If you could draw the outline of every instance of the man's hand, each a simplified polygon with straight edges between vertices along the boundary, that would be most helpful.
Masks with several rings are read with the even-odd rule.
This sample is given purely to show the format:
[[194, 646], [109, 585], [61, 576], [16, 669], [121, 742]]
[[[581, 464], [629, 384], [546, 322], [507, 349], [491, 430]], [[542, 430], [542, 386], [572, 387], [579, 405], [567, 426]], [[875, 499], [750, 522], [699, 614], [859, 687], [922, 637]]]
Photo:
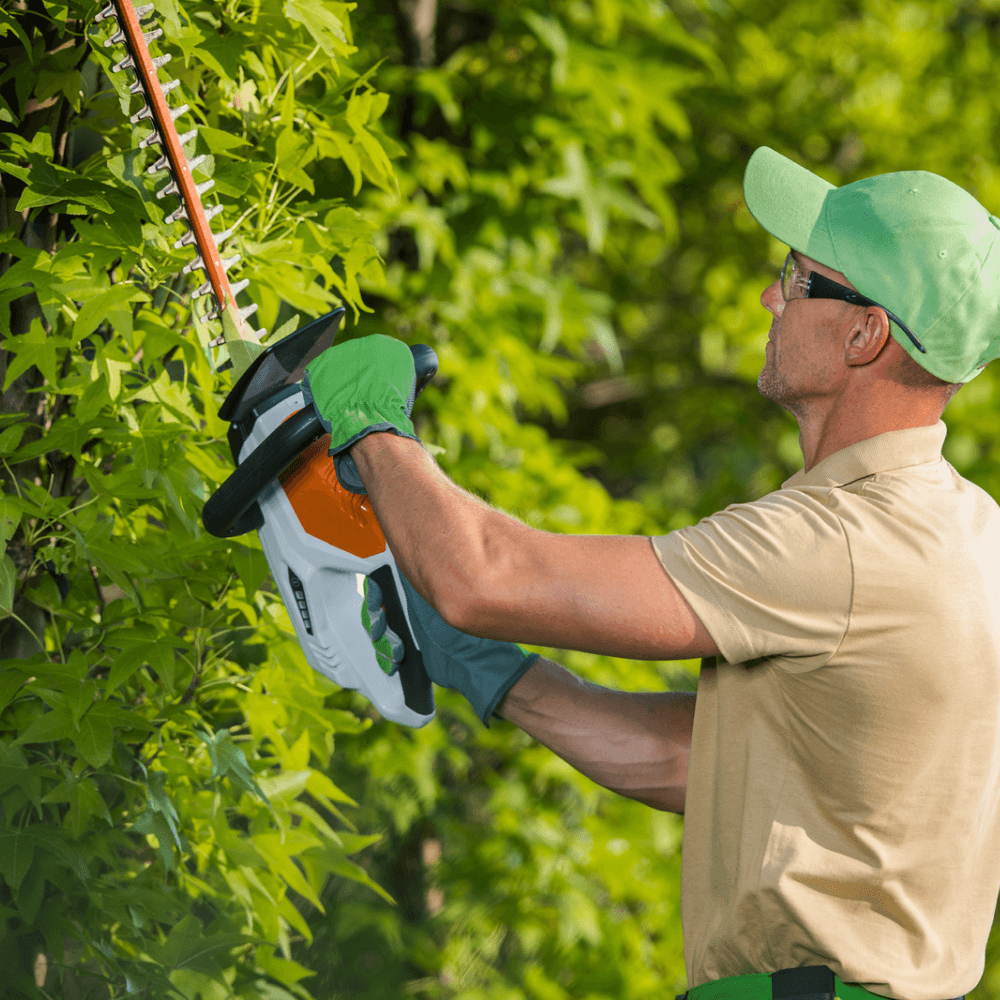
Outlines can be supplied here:
[[497, 705], [505, 696], [513, 684], [521, 678], [539, 658], [539, 654], [529, 654], [514, 643], [480, 638], [463, 633], [448, 625], [431, 605], [427, 603], [401, 573], [411, 625], [421, 651], [427, 674], [434, 683], [458, 691], [466, 697], [486, 726]]
[[356, 493], [365, 491], [347, 450], [360, 439], [373, 432], [388, 432], [418, 441], [410, 418], [417, 391], [416, 369], [410, 348], [401, 341], [382, 335], [372, 335], [330, 347], [307, 367], [303, 384], [306, 397], [312, 401], [326, 430], [331, 434], [330, 454], [335, 460], [341, 484]]

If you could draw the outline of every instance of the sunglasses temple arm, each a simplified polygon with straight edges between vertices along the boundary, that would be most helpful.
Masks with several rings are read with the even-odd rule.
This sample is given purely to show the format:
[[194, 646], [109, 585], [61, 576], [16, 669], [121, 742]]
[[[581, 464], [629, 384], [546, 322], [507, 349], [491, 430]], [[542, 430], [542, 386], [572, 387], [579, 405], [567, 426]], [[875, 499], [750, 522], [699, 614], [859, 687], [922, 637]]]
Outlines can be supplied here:
[[926, 349], [898, 316], [879, 303], [857, 292], [847, 289], [843, 294], [844, 300], [853, 304], [868, 306], [876, 306], [884, 310], [888, 317], [899, 326], [918, 350], [922, 353], [926, 353]]

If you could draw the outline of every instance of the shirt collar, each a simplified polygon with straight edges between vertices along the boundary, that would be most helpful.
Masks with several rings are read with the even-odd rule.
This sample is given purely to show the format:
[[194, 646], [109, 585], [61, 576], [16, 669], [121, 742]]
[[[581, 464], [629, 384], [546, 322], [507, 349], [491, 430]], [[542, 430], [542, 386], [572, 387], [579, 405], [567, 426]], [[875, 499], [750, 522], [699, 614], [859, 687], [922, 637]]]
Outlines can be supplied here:
[[859, 441], [830, 455], [808, 471], [800, 470], [784, 483], [782, 488], [809, 486], [839, 487], [874, 474], [930, 463], [940, 459], [948, 427], [940, 420], [933, 425], [892, 431]]

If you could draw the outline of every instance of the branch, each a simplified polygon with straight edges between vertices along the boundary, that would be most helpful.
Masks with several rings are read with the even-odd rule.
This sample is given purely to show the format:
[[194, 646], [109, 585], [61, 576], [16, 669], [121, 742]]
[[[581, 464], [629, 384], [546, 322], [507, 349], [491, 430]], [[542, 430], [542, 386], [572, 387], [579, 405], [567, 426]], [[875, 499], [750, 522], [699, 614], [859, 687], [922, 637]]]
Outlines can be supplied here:
[[397, 32], [403, 45], [406, 62], [411, 66], [424, 67], [433, 66], [435, 62], [435, 31], [437, 16], [437, 0], [390, 0], [397, 23]]

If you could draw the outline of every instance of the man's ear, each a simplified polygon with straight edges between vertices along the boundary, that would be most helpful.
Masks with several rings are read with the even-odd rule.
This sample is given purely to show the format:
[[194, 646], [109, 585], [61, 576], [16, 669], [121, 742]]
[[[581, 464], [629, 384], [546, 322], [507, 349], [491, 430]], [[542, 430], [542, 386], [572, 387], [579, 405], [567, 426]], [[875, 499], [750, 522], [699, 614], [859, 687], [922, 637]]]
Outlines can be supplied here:
[[845, 346], [845, 361], [851, 367], [869, 364], [878, 358], [890, 337], [890, 322], [884, 310], [877, 306], [864, 307], [848, 330]]

